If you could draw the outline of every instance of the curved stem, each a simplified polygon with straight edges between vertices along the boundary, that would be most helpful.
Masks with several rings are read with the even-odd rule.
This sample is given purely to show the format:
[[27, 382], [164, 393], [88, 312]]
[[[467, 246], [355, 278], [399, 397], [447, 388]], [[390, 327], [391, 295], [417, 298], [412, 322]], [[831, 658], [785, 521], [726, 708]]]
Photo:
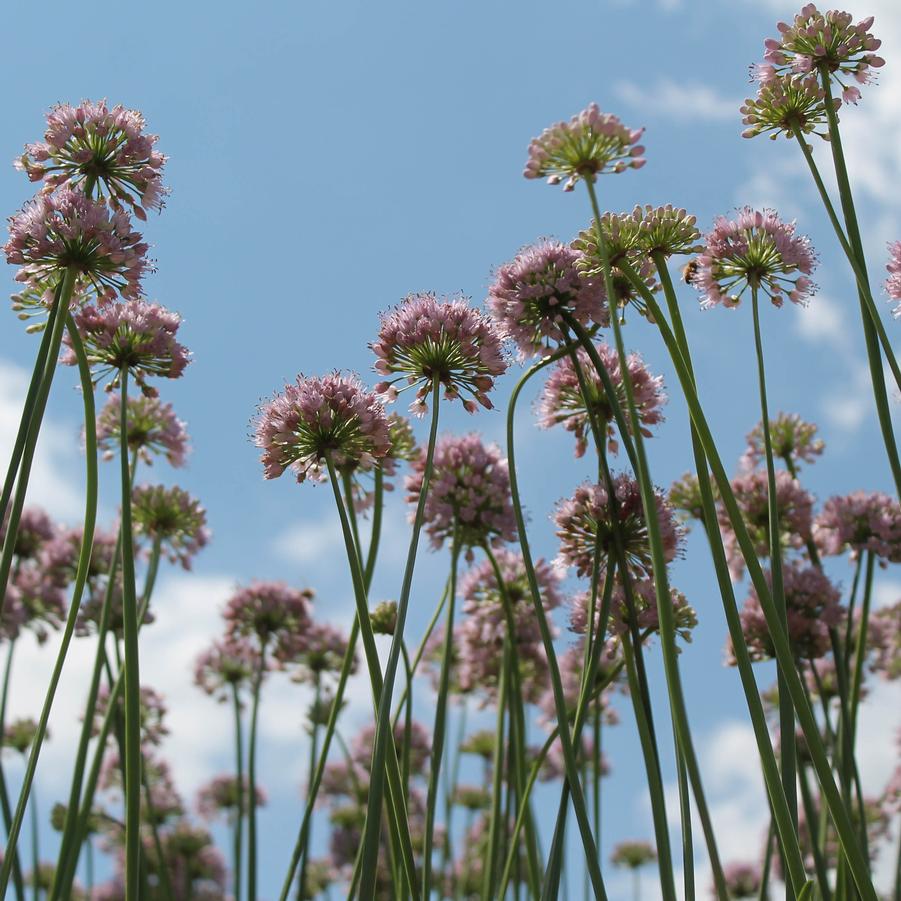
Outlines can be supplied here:
[[256, 795], [256, 761], [259, 705], [265, 665], [266, 641], [262, 645], [253, 684], [251, 714], [248, 748], [248, 795], [247, 799], [248, 835], [247, 901], [256, 901], [257, 893], [257, 823], [255, 799]]
[[854, 658], [854, 668], [851, 682], [849, 703], [850, 709], [850, 738], [852, 755], [856, 736], [858, 711], [861, 697], [861, 690], [863, 679], [863, 669], [866, 653], [867, 633], [872, 592], [875, 559], [872, 551], [868, 550], [863, 594], [860, 617], [858, 622]]
[[[13, 656], [17, 638], [11, 636], [4, 666], [2, 694], [0, 698], [0, 736], [5, 735], [6, 721], [6, 713], [11, 675]], [[8, 835], [11, 827], [12, 815], [4, 770], [0, 760], [0, 809], [2, 813], [6, 834]], [[17, 901], [24, 901], [24, 884], [21, 870], [21, 866], [17, 851], [15, 860], [13, 864], [13, 878]]]
[[[237, 683], [232, 682], [232, 702], [234, 719], [236, 781], [237, 793], [233, 848], [233, 863], [232, 874], [233, 892], [235, 901], [241, 901], [242, 893], [243, 823], [245, 815], [245, 782], [243, 756], [243, 743], [241, 705]], [[251, 799], [251, 803], [255, 803], [255, 799]]]
[[377, 558], [381, 535], [383, 515], [383, 496], [384, 492], [383, 481], [383, 471], [377, 467], [374, 478], [375, 484], [374, 493], [372, 527], [364, 572], [364, 579], [367, 586], [371, 583]]

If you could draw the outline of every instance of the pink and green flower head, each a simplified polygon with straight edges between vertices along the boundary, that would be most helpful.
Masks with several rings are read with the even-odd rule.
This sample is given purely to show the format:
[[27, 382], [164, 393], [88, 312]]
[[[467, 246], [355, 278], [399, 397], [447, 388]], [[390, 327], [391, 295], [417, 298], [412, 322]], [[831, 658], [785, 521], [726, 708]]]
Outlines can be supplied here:
[[[22, 509], [13, 552], [19, 562], [31, 559], [37, 559], [42, 549], [58, 535], [58, 528], [46, 511], [36, 506], [29, 506]], [[7, 532], [7, 524], [5, 516], [0, 525], [0, 544], [5, 543]]]
[[886, 280], [884, 288], [892, 300], [900, 302], [892, 309], [892, 315], [896, 318], [901, 317], [901, 241], [895, 241], [888, 245], [890, 256], [889, 261], [886, 266], [889, 276]]
[[[132, 454], [136, 454], [142, 462], [151, 466], [155, 457], [164, 456], [172, 467], [179, 468], [184, 466], [189, 447], [186, 426], [175, 414], [172, 405], [142, 394], [129, 396], [127, 400], [127, 445]], [[106, 460], [112, 459], [119, 452], [121, 429], [120, 396], [113, 393], [97, 416], [97, 436], [98, 446]]]
[[[787, 138], [796, 137], [796, 131], [805, 134], [816, 134], [823, 138], [828, 139], [825, 93], [816, 76], [812, 75], [778, 75], [760, 84], [756, 98], [748, 98], [739, 109], [743, 116], [742, 123], [748, 127], [741, 135], [748, 139], [765, 133], [774, 141], [782, 134]], [[835, 97], [832, 102], [837, 110], [841, 105], [841, 100]]]
[[648, 841], [624, 841], [615, 846], [611, 854], [611, 861], [615, 866], [619, 866], [634, 870], [656, 860], [657, 856], [655, 849]]
[[609, 325], [609, 314], [605, 305], [603, 286], [600, 280], [580, 273], [576, 265], [580, 254], [572, 248], [554, 240], [543, 240], [520, 251], [513, 260], [498, 268], [486, 304], [502, 335], [515, 343], [523, 360], [537, 354], [549, 354], [565, 338], [560, 326], [564, 314], [570, 315], [586, 328], [593, 324], [600, 326]]
[[668, 501], [674, 509], [678, 518], [685, 524], [690, 520], [704, 521], [703, 502], [700, 485], [697, 475], [691, 472], [686, 472], [681, 478], [673, 482], [668, 493]]
[[860, 90], [849, 81], [865, 85], [873, 80], [872, 69], [882, 67], [885, 61], [874, 53], [882, 43], [869, 32], [874, 20], [871, 16], [854, 24], [851, 13], [837, 10], [821, 12], [812, 2], [804, 6], [791, 23], [778, 22], [779, 37], [765, 40], [764, 63], [756, 68], [756, 76], [765, 83], [787, 73], [797, 75], [822, 74], [835, 81], [841, 89], [844, 101], [854, 103], [860, 99]]
[[[507, 462], [497, 445], [483, 443], [478, 433], [471, 433], [463, 436], [445, 435], [438, 439], [435, 446], [432, 476], [424, 508], [424, 524], [432, 546], [436, 550], [452, 540], [456, 529], [459, 547], [470, 549], [487, 544], [498, 546], [516, 539], [516, 525], [513, 511]], [[406, 481], [407, 499], [412, 506], [417, 504], [422, 487], [426, 455], [423, 450]]]
[[645, 129], [630, 130], [614, 115], [601, 112], [596, 103], [591, 103], [586, 109], [571, 118], [570, 122], [559, 122], [545, 129], [539, 137], [533, 139], [528, 150], [528, 158], [523, 174], [527, 179], [546, 178], [548, 183], [554, 185], [564, 182], [564, 190], [571, 192], [580, 179], [594, 182], [598, 175], [624, 172], [628, 168], [639, 169], [645, 164], [644, 147], [638, 144]]
[[886, 680], [895, 680], [901, 678], [901, 600], [894, 604], [880, 608], [871, 615], [868, 625], [867, 636], [867, 645], [873, 655], [870, 665], [872, 671], [879, 674]]
[[110, 210], [105, 204], [91, 200], [81, 192], [64, 187], [53, 194], [39, 194], [9, 220], [9, 238], [4, 247], [7, 262], [20, 266], [15, 278], [46, 295], [47, 288], [58, 284], [65, 270], [74, 270], [79, 290], [73, 293], [73, 299], [81, 300], [86, 293], [94, 293], [100, 298], [133, 298], [141, 295], [141, 279], [149, 267], [146, 257], [148, 246], [133, 228], [127, 214], [119, 210]]
[[895, 499], [884, 493], [857, 491], [847, 495], [828, 498], [815, 522], [813, 532], [816, 543], [821, 553], [828, 556], [840, 555], [846, 551], [850, 552], [851, 559], [855, 560], [865, 551], [872, 553], [882, 565], [901, 562], [901, 506]]
[[311, 606], [314, 595], [311, 589], [296, 589], [282, 582], [270, 581], [255, 581], [248, 586], [239, 588], [228, 601], [224, 615], [227, 627], [227, 637], [232, 640], [254, 639], [260, 647], [268, 647], [278, 657], [283, 647], [291, 651], [296, 650], [297, 636], [305, 634], [311, 624]]
[[153, 148], [159, 137], [145, 132], [145, 121], [141, 112], [118, 105], [109, 109], [105, 101], [84, 101], [77, 106], [59, 104], [48, 112], [44, 141], [26, 145], [24, 153], [15, 161], [16, 167], [24, 171], [32, 182], [42, 181], [47, 192], [67, 183], [89, 196], [106, 197], [111, 206], [118, 209], [123, 202], [131, 207], [139, 218], [146, 219], [145, 208], [160, 209], [167, 190], [162, 184], [162, 170], [167, 158]]
[[[162, 695], [149, 686], [142, 685], [140, 691], [140, 715], [141, 741], [143, 746], [160, 746], [170, 731], [166, 723], [167, 706]], [[100, 735], [110, 702], [110, 690], [108, 686], [100, 686], [92, 726], [92, 737]], [[117, 703], [121, 709], [122, 703], [120, 698]]]
[[391, 444], [389, 422], [382, 404], [376, 394], [365, 389], [358, 377], [335, 372], [323, 377], [299, 377], [261, 407], [255, 425], [254, 443], [262, 450], [261, 458], [266, 479], [276, 478], [290, 467], [300, 483], [306, 480], [323, 481], [326, 477], [325, 460], [330, 457], [338, 470], [346, 472], [373, 466], [390, 452]]
[[[813, 463], [824, 452], [825, 443], [817, 436], [818, 428], [815, 424], [806, 422], [797, 414], [788, 414], [779, 412], [770, 422], [770, 434], [774, 456], [784, 461], [792, 470], [797, 471], [802, 463]], [[742, 465], [749, 470], [757, 467], [764, 459], [764, 436], [762, 423], [758, 423], [747, 436], [747, 448], [742, 457]]]
[[[286, 633], [276, 647], [275, 656], [280, 666], [289, 671], [293, 682], [313, 684], [321, 681], [322, 677], [330, 673], [336, 675], [340, 672], [348, 646], [348, 637], [343, 631], [328, 623], [312, 621], [303, 631], [292, 636]], [[356, 670], [356, 657], [352, 664], [352, 671]]]
[[[127, 370], [146, 396], [156, 396], [157, 390], [146, 383], [150, 377], [179, 378], [191, 360], [191, 353], [175, 338], [181, 322], [180, 316], [158, 304], [136, 299], [118, 303], [108, 301], [81, 307], [74, 316], [96, 384], [111, 375], [107, 390], [118, 388], [122, 371]], [[69, 365], [77, 365], [77, 359], [66, 334], [63, 341], [69, 346], [61, 361]]]
[[[615, 437], [613, 406], [590, 358], [584, 348], [579, 348], [576, 356], [586, 384], [587, 400], [580, 387], [578, 375], [571, 357], [563, 357], [554, 364], [538, 400], [538, 422], [540, 427], [548, 429], [560, 424], [576, 438], [575, 456], [582, 457], [587, 449], [591, 429], [590, 416], [594, 418], [607, 437], [607, 446], [611, 453], [618, 453], [618, 443]], [[662, 408], [666, 401], [662, 377], [652, 375], [638, 354], [633, 352], [627, 359], [630, 380], [643, 436], [651, 437], [650, 427], [663, 422]], [[597, 343], [596, 349], [608, 373], [616, 393], [616, 399], [622, 409], [626, 408], [626, 392], [617, 351], [605, 343]]]
[[[245, 776], [241, 782], [232, 774], [222, 774], [214, 777], [198, 789], [196, 799], [196, 809], [199, 816], [209, 822], [223, 817], [231, 821], [239, 810], [249, 804], [250, 796], [249, 781]], [[268, 798], [265, 791], [258, 784], [255, 788], [254, 805], [259, 808], [266, 805]]]
[[375, 389], [389, 400], [394, 400], [402, 390], [415, 389], [417, 394], [409, 409], [416, 415], [424, 415], [434, 382], [441, 384], [446, 399], [461, 399], [468, 412], [475, 412], [478, 403], [489, 409], [493, 406], [487, 394], [494, 388], [495, 379], [506, 371], [507, 365], [502, 349], [502, 339], [494, 323], [460, 297], [440, 299], [433, 293], [410, 294], [398, 307], [382, 315], [377, 340], [370, 346], [377, 357], [375, 371], [385, 378]]
[[180, 563], [184, 569], [190, 569], [193, 557], [209, 542], [210, 532], [206, 525], [206, 512], [197, 499], [177, 486], [167, 487], [160, 485], [142, 485], [134, 488], [132, 495], [132, 513], [136, 535], [145, 537], [153, 543], [159, 543], [163, 555], [173, 563]]
[[222, 703], [232, 701], [234, 693], [249, 689], [260, 662], [260, 653], [247, 638], [239, 637], [217, 640], [197, 657], [194, 667], [194, 683], [207, 694], [214, 697]]
[[723, 866], [723, 874], [729, 893], [729, 897], [739, 901], [743, 899], [758, 899], [762, 880], [761, 866], [757, 863], [733, 861]]
[[706, 237], [706, 247], [697, 259], [690, 283], [700, 292], [702, 309], [722, 304], [727, 307], [736, 307], [749, 286], [756, 287], [765, 293], [776, 307], [782, 306], [786, 295], [794, 303], [804, 305], [817, 288], [809, 278], [817, 263], [816, 255], [808, 239], [795, 233], [795, 223], [783, 223], [773, 210], [755, 211], [748, 206], [739, 210], [735, 219], [717, 218], [713, 229]]
[[[2, 738], [2, 744], [13, 749], [23, 755], [27, 754], [38, 730], [38, 725], [36, 721], [30, 718], [19, 718], [6, 725]], [[49, 738], [49, 732], [45, 732], [45, 741]]]

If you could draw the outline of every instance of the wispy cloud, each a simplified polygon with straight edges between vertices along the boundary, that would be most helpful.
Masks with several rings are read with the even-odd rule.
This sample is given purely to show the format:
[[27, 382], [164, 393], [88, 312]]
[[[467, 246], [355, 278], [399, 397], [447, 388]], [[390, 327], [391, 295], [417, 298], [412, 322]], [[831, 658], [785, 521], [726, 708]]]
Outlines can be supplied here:
[[690, 122], [705, 121], [721, 121], [737, 117], [740, 100], [722, 95], [708, 85], [700, 83], [683, 83], [670, 78], [661, 78], [654, 85], [643, 86], [633, 81], [619, 81], [613, 88], [618, 99], [639, 111]]

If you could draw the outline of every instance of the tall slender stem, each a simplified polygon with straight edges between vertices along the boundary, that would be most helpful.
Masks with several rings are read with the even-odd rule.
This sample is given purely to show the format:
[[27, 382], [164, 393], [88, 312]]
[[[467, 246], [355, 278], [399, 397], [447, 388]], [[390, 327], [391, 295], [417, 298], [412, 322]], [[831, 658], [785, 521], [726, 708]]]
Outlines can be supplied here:
[[265, 670], [265, 657], [267, 649], [265, 639], [262, 643], [253, 682], [250, 726], [248, 746], [248, 795], [247, 799], [248, 837], [247, 894], [248, 901], [256, 901], [257, 891], [257, 822], [255, 798], [256, 794], [256, 768], [259, 709], [262, 683]]
[[[492, 765], [492, 785], [488, 843], [488, 852], [483, 859], [482, 888], [482, 898], [493, 898], [493, 893], [500, 840], [502, 812], [505, 724], [505, 716], [508, 699], [507, 687], [510, 667], [510, 641], [509, 636], [505, 638], [499, 681], [497, 688], [497, 712]], [[511, 854], [516, 856], [516, 843], [511, 847]]]
[[[321, 699], [321, 675], [317, 671], [314, 677], [314, 695], [313, 710], [314, 714], [311, 721], [311, 745], [309, 766], [308, 785], [312, 783], [315, 773], [315, 768], [317, 760], [317, 744], [319, 729], [319, 722], [318, 715]], [[303, 853], [298, 885], [298, 897], [303, 900], [306, 896], [309, 849], [311, 830], [308, 830], [303, 846]]]
[[34, 901], [39, 901], [41, 889], [40, 881], [40, 858], [38, 816], [38, 800], [36, 787], [32, 786], [31, 798], [29, 803], [30, 811], [32, 866], [32, 889]]
[[[237, 793], [233, 843], [232, 889], [235, 901], [241, 901], [243, 891], [242, 876], [243, 842], [243, 826], [245, 814], [245, 785], [242, 718], [242, 707], [237, 683], [232, 682], [232, 704], [234, 720], [236, 782]], [[251, 803], [255, 804], [255, 799], [250, 799]]]
[[[0, 736], [5, 735], [7, 704], [11, 677], [13, 657], [16, 644], [16, 637], [10, 637], [4, 666], [2, 692], [0, 696]], [[4, 770], [0, 760], [0, 809], [2, 813], [6, 834], [8, 835], [11, 827], [12, 815]], [[13, 868], [13, 878], [17, 901], [24, 901], [24, 884], [21, 870], [21, 866], [17, 850]]]

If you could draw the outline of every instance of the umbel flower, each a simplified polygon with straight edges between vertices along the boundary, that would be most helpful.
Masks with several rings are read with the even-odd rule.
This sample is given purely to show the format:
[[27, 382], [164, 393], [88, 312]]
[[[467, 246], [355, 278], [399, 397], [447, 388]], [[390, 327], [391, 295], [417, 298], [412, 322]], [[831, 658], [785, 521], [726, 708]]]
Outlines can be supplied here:
[[611, 854], [611, 862], [616, 866], [622, 866], [631, 869], [637, 869], [657, 859], [656, 851], [648, 841], [624, 841], [615, 846]]
[[[773, 78], [760, 84], [756, 98], [748, 98], [740, 108], [743, 117], [742, 121], [747, 127], [742, 136], [748, 139], [767, 132], [772, 140], [776, 140], [781, 133], [787, 138], [795, 137], [795, 129], [805, 134], [813, 133], [828, 139], [825, 94], [815, 75], [804, 76], [786, 75]], [[841, 99], [835, 98], [832, 102], [837, 110], [841, 105]]]
[[884, 286], [887, 293], [892, 300], [899, 301], [898, 305], [893, 308], [892, 315], [896, 318], [901, 317], [901, 241], [895, 241], [888, 245], [890, 257], [886, 267], [889, 274]]
[[605, 306], [603, 286], [599, 279], [581, 274], [575, 266], [580, 256], [576, 250], [557, 241], [542, 240], [538, 244], [524, 248], [510, 261], [498, 268], [486, 302], [492, 317], [505, 337], [514, 341], [522, 359], [538, 354], [548, 354], [565, 337], [559, 325], [563, 314], [569, 314], [586, 328], [592, 323], [602, 326], [609, 324], [609, 314]]
[[[424, 509], [424, 524], [433, 548], [437, 550], [457, 532], [458, 545], [470, 549], [488, 543], [497, 546], [516, 539], [516, 529], [511, 497], [507, 462], [496, 444], [485, 445], [477, 433], [462, 436], [446, 435], [439, 438], [434, 449], [433, 471]], [[423, 481], [426, 455], [423, 451], [406, 480], [407, 500], [414, 505], [418, 503]]]
[[[186, 425], [175, 414], [172, 405], [142, 394], [127, 397], [127, 443], [130, 451], [148, 465], [152, 465], [155, 456], [164, 454], [170, 465], [178, 469], [183, 466], [189, 449]], [[98, 415], [96, 426], [98, 445], [105, 459], [112, 459], [119, 450], [121, 429], [120, 396], [113, 393]]]
[[[580, 458], [586, 451], [591, 430], [590, 416], [594, 417], [600, 430], [608, 436], [608, 449], [613, 453], [618, 453], [618, 443], [615, 438], [613, 407], [598, 373], [584, 348], [578, 348], [577, 359], [586, 384], [587, 400], [581, 389], [577, 373], [571, 357], [567, 356], [556, 362], [542, 390], [538, 403], [538, 425], [545, 430], [559, 424], [574, 434], [576, 441], [575, 455]], [[638, 354], [633, 352], [627, 359], [629, 377], [643, 436], [651, 437], [650, 427], [663, 421], [662, 406], [666, 401], [661, 376], [652, 375]], [[616, 399], [621, 408], [626, 409], [626, 391], [617, 351], [605, 343], [597, 343], [595, 347], [608, 373], [616, 393]]]
[[261, 407], [256, 422], [254, 442], [262, 451], [261, 459], [266, 479], [278, 478], [289, 466], [295, 473], [299, 483], [306, 480], [323, 481], [326, 476], [322, 462], [330, 456], [338, 470], [351, 471], [361, 466], [371, 466], [386, 456], [390, 448], [389, 425], [383, 406], [375, 394], [366, 390], [356, 376], [335, 372], [323, 377], [297, 377], [296, 383], [286, 385], [285, 389]]
[[[163, 696], [149, 686], [142, 685], [140, 692], [140, 716], [141, 742], [143, 746], [160, 746], [170, 730], [165, 722], [167, 708]], [[92, 737], [100, 735], [110, 704], [110, 690], [108, 686], [101, 686], [98, 694], [92, 727]], [[116, 703], [121, 709], [122, 703], [120, 696]]]
[[[416, 396], [409, 409], [416, 415], [423, 415], [427, 409], [426, 402], [435, 380], [441, 384], [447, 399], [461, 398], [468, 412], [475, 412], [478, 404], [490, 409], [492, 404], [488, 396], [496, 378], [505, 372], [507, 364], [503, 356], [501, 336], [492, 321], [459, 297], [440, 300], [432, 292], [408, 295], [399, 306], [382, 315], [377, 340], [370, 346], [377, 358], [374, 370], [385, 378], [375, 389], [392, 401], [405, 388], [416, 388]], [[397, 382], [407, 382], [401, 389], [396, 388]]]
[[[231, 774], [222, 774], [214, 777], [198, 789], [196, 799], [196, 808], [199, 816], [208, 821], [214, 820], [224, 816], [230, 821], [237, 812], [239, 805], [239, 794], [243, 794], [243, 804], [248, 804], [250, 797], [250, 786], [246, 776], [240, 784], [237, 777]], [[266, 805], [268, 798], [263, 788], [258, 785], [255, 788], [255, 807], [261, 807]]]
[[821, 553], [831, 556], [850, 551], [851, 560], [855, 560], [865, 551], [871, 552], [883, 564], [901, 562], [901, 506], [898, 501], [884, 493], [856, 491], [844, 496], [835, 496], [827, 500], [813, 527], [814, 538]]
[[[339, 629], [327, 623], [311, 622], [304, 630], [294, 635], [286, 634], [277, 647], [275, 655], [281, 668], [291, 669], [291, 679], [296, 682], [312, 684], [319, 681], [325, 673], [338, 673], [341, 669], [348, 646], [348, 636]], [[356, 667], [356, 657], [352, 665], [354, 672]]]
[[719, 216], [712, 231], [707, 235], [705, 250], [697, 259], [691, 282], [700, 292], [702, 308], [708, 308], [721, 303], [728, 307], [737, 306], [749, 285], [759, 287], [777, 307], [782, 306], [786, 292], [792, 302], [804, 305], [816, 288], [808, 277], [816, 266], [816, 256], [808, 238], [795, 234], [795, 223], [783, 223], [773, 210], [756, 211], [744, 206], [733, 221]]
[[[108, 301], [82, 307], [74, 316], [96, 383], [112, 374], [107, 390], [118, 388], [121, 370], [127, 369], [146, 396], [156, 396], [157, 390], [146, 383], [147, 377], [179, 378], [190, 361], [190, 352], [175, 339], [181, 321], [180, 316], [160, 305], [142, 300], [130, 300], [121, 304]], [[61, 361], [69, 365], [77, 365], [77, 359], [71, 347], [71, 341], [67, 333], [63, 338], [68, 347]]]
[[852, 78], [859, 84], [868, 84], [872, 79], [871, 69], [883, 66], [885, 61], [874, 53], [882, 44], [868, 31], [875, 19], [871, 16], [855, 24], [850, 13], [836, 10], [821, 13], [812, 2], [804, 6], [791, 24], [780, 22], [776, 26], [781, 35], [765, 40], [765, 63], [756, 68], [756, 75], [764, 84], [787, 72], [797, 75], [824, 72], [842, 88], [844, 102], [857, 102], [860, 98], [860, 90], [855, 86], [846, 84], [845, 79]]
[[192, 559], [209, 541], [210, 533], [206, 525], [206, 512], [197, 499], [177, 486], [167, 487], [160, 485], [143, 485], [135, 487], [132, 493], [132, 513], [136, 535], [144, 535], [153, 542], [159, 542], [163, 554], [172, 562], [180, 563], [185, 570], [190, 569]]
[[738, 901], [743, 899], [758, 898], [762, 877], [761, 868], [758, 863], [744, 862], [730, 862], [724, 866], [723, 873], [730, 896]]
[[272, 649], [277, 659], [285, 647], [289, 653], [296, 650], [297, 636], [305, 634], [311, 623], [311, 604], [314, 594], [311, 589], [295, 589], [282, 582], [266, 581], [255, 581], [248, 586], [239, 588], [228, 601], [224, 614], [228, 640], [254, 639], [259, 647]]
[[668, 493], [668, 500], [679, 518], [684, 523], [692, 519], [703, 522], [704, 516], [703, 501], [699, 481], [697, 475], [691, 472], [686, 472], [681, 478], [673, 482]]
[[[579, 577], [589, 577], [593, 571], [596, 542], [600, 542], [600, 573], [606, 572], [606, 560], [613, 551], [614, 515], [622, 531], [625, 557], [633, 578], [650, 578], [653, 570], [647, 530], [638, 482], [624, 473], [614, 478], [616, 510], [604, 485], [585, 483], [579, 486], [571, 497], [558, 502], [553, 518], [556, 526], [556, 534], [561, 543], [557, 561], [563, 567], [575, 567]], [[682, 533], [675, 520], [673, 511], [662, 492], [656, 490], [655, 501], [665, 560], [670, 563], [680, 550]]]
[[136, 297], [141, 294], [141, 280], [148, 267], [146, 256], [148, 246], [132, 227], [129, 217], [122, 211], [110, 210], [105, 204], [91, 200], [81, 192], [65, 187], [52, 194], [39, 194], [9, 219], [9, 238], [4, 248], [8, 263], [21, 266], [15, 278], [44, 294], [48, 287], [57, 284], [64, 269], [73, 269], [77, 276], [79, 292], [73, 293], [73, 299], [91, 291], [101, 298]]
[[84, 101], [76, 107], [61, 103], [48, 111], [45, 141], [26, 145], [24, 153], [15, 161], [16, 168], [24, 170], [32, 182], [43, 181], [47, 192], [67, 182], [88, 195], [106, 196], [113, 207], [118, 209], [121, 201], [129, 204], [139, 218], [146, 219], [145, 207], [159, 210], [167, 190], [162, 184], [162, 170], [167, 158], [154, 149], [158, 136], [145, 133], [145, 121], [141, 112], [118, 105], [110, 109], [105, 101]]
[[215, 642], [197, 657], [194, 668], [194, 681], [204, 692], [222, 702], [231, 701], [233, 692], [249, 686], [260, 662], [260, 655], [252, 643], [244, 638], [227, 638]]
[[591, 103], [586, 109], [572, 117], [569, 122], [559, 122], [545, 129], [539, 137], [533, 139], [528, 150], [528, 159], [523, 173], [526, 178], [547, 178], [548, 183], [556, 185], [565, 179], [564, 190], [571, 191], [581, 178], [593, 182], [598, 175], [622, 172], [629, 168], [638, 169], [645, 164], [644, 147], [638, 144], [645, 129], [631, 130], [614, 115], [602, 113], [596, 103]]
[[[787, 461], [796, 472], [802, 463], [812, 463], [823, 453], [825, 446], [823, 440], [816, 437], [819, 428], [814, 424], [806, 422], [797, 414], [780, 412], [770, 422], [770, 435], [774, 457]], [[764, 460], [764, 435], [762, 422], [756, 425], [746, 438], [748, 445], [742, 457], [742, 465], [748, 469], [754, 469]]]

